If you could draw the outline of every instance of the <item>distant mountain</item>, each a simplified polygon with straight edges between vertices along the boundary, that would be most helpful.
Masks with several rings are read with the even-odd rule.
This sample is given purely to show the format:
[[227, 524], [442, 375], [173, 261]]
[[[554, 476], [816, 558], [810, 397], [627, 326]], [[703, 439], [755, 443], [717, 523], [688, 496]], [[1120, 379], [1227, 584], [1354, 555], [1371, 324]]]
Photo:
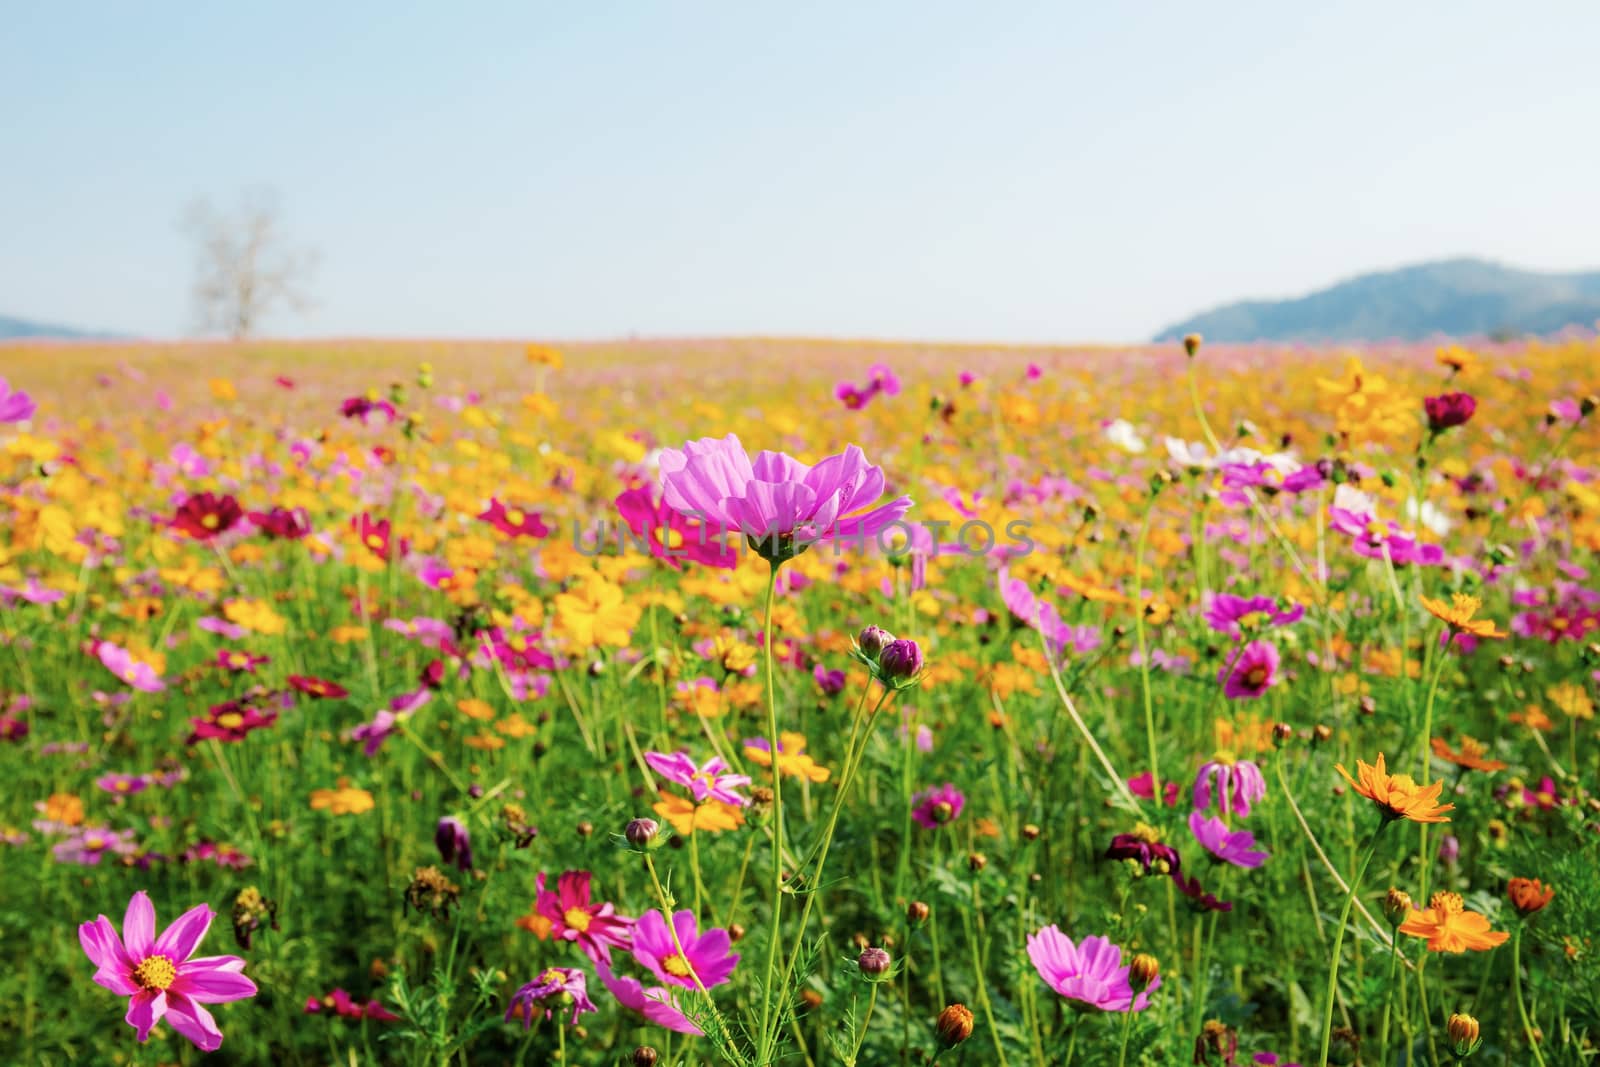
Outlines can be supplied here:
[[1302, 297], [1282, 300], [1254, 300], [1225, 305], [1166, 328], [1154, 340], [1175, 341], [1190, 333], [1200, 333], [1209, 341], [1245, 342], [1258, 341], [1415, 340], [1437, 335], [1548, 334], [1572, 325], [1593, 326], [1600, 317], [1600, 271], [1580, 273], [1544, 273], [1525, 271], [1478, 259], [1461, 258], [1362, 275]]
[[82, 330], [58, 325], [41, 323], [0, 315], [0, 341], [23, 339], [102, 340], [117, 339], [120, 335], [103, 332]]

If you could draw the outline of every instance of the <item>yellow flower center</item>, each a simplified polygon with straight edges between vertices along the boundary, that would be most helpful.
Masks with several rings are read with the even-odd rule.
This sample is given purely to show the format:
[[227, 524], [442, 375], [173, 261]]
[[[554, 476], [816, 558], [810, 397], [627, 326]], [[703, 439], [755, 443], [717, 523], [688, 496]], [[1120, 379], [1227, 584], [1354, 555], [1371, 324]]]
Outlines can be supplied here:
[[132, 976], [135, 982], [146, 990], [161, 991], [168, 989], [177, 977], [177, 971], [173, 962], [165, 955], [153, 955], [144, 959], [134, 970]]
[[1434, 893], [1430, 899], [1430, 908], [1448, 915], [1453, 915], [1462, 913], [1464, 909], [1464, 901], [1460, 895], [1452, 892], [1443, 891]]
[[93, 851], [97, 851], [105, 847], [106, 841], [101, 835], [92, 835], [85, 838], [84, 843], [87, 848]]
[[560, 971], [554, 968], [549, 969], [540, 976], [540, 981], [547, 984], [558, 984], [563, 983], [564, 979]]
[[118, 779], [113, 785], [113, 789], [118, 792], [125, 792], [129, 790], [131, 786], [129, 781], [124, 779]]
[[668, 528], [661, 535], [661, 539], [665, 547], [676, 550], [684, 544], [684, 539], [682, 533], [676, 529]]
[[562, 917], [564, 925], [581, 933], [586, 932], [591, 924], [591, 915], [581, 908], [570, 908], [565, 911]]
[[1247, 685], [1252, 688], [1256, 688], [1260, 687], [1265, 683], [1267, 676], [1267, 667], [1258, 665], [1250, 669], [1246, 674], [1244, 679]]
[[220, 726], [227, 729], [237, 729], [243, 725], [244, 719], [242, 715], [236, 712], [226, 712], [216, 717], [216, 723]]
[[369, 534], [365, 542], [368, 547], [375, 550], [381, 549], [384, 543], [382, 538], [376, 534]]
[[691, 967], [682, 955], [676, 953], [662, 959], [662, 968], [670, 975], [681, 978], [689, 977], [693, 973]]
[[1153, 844], [1161, 842], [1161, 832], [1156, 828], [1148, 824], [1141, 822], [1136, 824], [1131, 836], [1145, 843]]
[[505, 512], [505, 519], [508, 524], [514, 526], [521, 526], [526, 518], [525, 514], [521, 510], [515, 509], [510, 509]]
[[201, 518], [201, 525], [208, 530], [214, 530], [218, 528], [219, 524], [219, 517], [214, 514], [207, 514]]

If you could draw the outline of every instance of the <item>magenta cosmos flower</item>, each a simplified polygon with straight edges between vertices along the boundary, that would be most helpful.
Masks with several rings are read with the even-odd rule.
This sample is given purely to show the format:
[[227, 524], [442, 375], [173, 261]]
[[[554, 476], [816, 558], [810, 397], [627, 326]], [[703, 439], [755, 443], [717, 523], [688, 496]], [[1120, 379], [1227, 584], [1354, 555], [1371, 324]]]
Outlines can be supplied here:
[[934, 829], [952, 821], [962, 813], [965, 801], [964, 795], [951, 783], [946, 783], [942, 786], [930, 789], [916, 795], [913, 800], [912, 818], [925, 829]]
[[708, 438], [687, 442], [683, 449], [662, 449], [660, 463], [664, 502], [672, 509], [720, 530], [741, 532], [753, 550], [775, 564], [790, 559], [816, 543], [849, 539], [865, 544], [899, 521], [911, 507], [911, 498], [902, 496], [886, 504], [874, 506], [887, 488], [882, 469], [867, 463], [861, 448], [853, 445], [811, 467], [783, 453], [762, 451], [752, 459], [735, 434], [721, 439]]
[[672, 991], [662, 987], [646, 987], [637, 978], [615, 975], [606, 964], [596, 964], [596, 971], [602, 982], [620, 1004], [642, 1016], [649, 1022], [675, 1032], [699, 1037], [703, 1032], [678, 1008]]
[[505, 1016], [507, 1023], [520, 1016], [526, 1029], [530, 1028], [535, 1012], [543, 1009], [546, 1019], [570, 1005], [572, 1009], [571, 1023], [575, 1025], [580, 1015], [585, 1012], [596, 1012], [597, 1008], [587, 994], [586, 977], [582, 971], [570, 968], [551, 967], [530, 982], [523, 985], [513, 994]]
[[715, 987], [728, 981], [741, 956], [730, 952], [731, 940], [728, 931], [714, 927], [700, 935], [693, 911], [684, 908], [673, 915], [673, 931], [668, 930], [664, 916], [658, 911], [652, 910], [639, 917], [632, 929], [632, 949], [635, 959], [665, 983], [691, 989]]
[[632, 919], [616, 914], [613, 903], [592, 901], [590, 888], [592, 873], [587, 871], [565, 871], [557, 878], [555, 891], [546, 889], [546, 877], [542, 872], [537, 876], [536, 912], [551, 922], [551, 935], [557, 939], [575, 942], [597, 964], [610, 964], [612, 947], [626, 950], [630, 948]]
[[721, 757], [714, 757], [702, 766], [697, 766], [687, 752], [670, 753], [645, 752], [645, 760], [652, 770], [669, 780], [690, 789], [697, 803], [703, 803], [709, 799], [736, 806], [748, 804], [748, 799], [736, 791], [737, 787], [750, 785], [752, 780], [748, 775], [725, 773], [729, 766]]
[[1248, 869], [1260, 867], [1270, 856], [1267, 851], [1256, 849], [1255, 837], [1248, 831], [1232, 831], [1221, 819], [1206, 816], [1203, 811], [1192, 811], [1189, 820], [1189, 827], [1197, 842], [1217, 859], [1235, 866]]
[[1258, 765], [1251, 761], [1237, 761], [1220, 755], [1201, 767], [1194, 784], [1192, 798], [1194, 808], [1202, 812], [1210, 807], [1214, 789], [1218, 795], [1224, 816], [1232, 814], [1247, 818], [1253, 804], [1265, 797], [1266, 789], [1264, 777]]
[[0, 423], [15, 423], [29, 420], [36, 410], [36, 404], [29, 395], [19, 390], [11, 389], [4, 378], [0, 376]]
[[1225, 593], [1212, 597], [1204, 615], [1205, 621], [1214, 631], [1225, 634], [1237, 640], [1241, 638], [1245, 630], [1253, 631], [1292, 624], [1304, 617], [1305, 609], [1301, 605], [1282, 606], [1273, 598], [1259, 595], [1247, 598]]
[[1039, 974], [1054, 991], [1071, 1000], [1082, 1010], [1126, 1012], [1144, 1010], [1148, 1005], [1149, 993], [1160, 987], [1160, 977], [1153, 979], [1149, 987], [1135, 996], [1129, 979], [1130, 967], [1122, 964], [1122, 949], [1106, 938], [1090, 935], [1077, 945], [1052, 924], [1027, 939], [1028, 954]]
[[724, 541], [723, 532], [685, 517], [655, 498], [650, 487], [642, 486], [621, 493], [614, 502], [619, 514], [631, 533], [634, 548], [648, 548], [649, 554], [678, 570], [682, 559], [715, 568], [734, 568], [738, 562], [738, 554]]
[[1280, 657], [1275, 645], [1266, 641], [1255, 641], [1243, 647], [1219, 673], [1219, 681], [1223, 684], [1225, 696], [1231, 699], [1256, 699], [1276, 684]]
[[241, 973], [246, 961], [234, 956], [192, 958], [192, 954], [208, 930], [215, 913], [205, 903], [187, 910], [157, 938], [155, 909], [146, 893], [140, 890], [131, 897], [125, 915], [121, 938], [105, 915], [79, 927], [80, 942], [87, 956], [98, 968], [92, 980], [115, 993], [130, 998], [126, 1021], [136, 1029], [139, 1042], [147, 1041], [150, 1030], [163, 1019], [203, 1051], [215, 1051], [224, 1038], [210, 1013], [202, 1005], [228, 1002], [255, 996], [256, 985]]

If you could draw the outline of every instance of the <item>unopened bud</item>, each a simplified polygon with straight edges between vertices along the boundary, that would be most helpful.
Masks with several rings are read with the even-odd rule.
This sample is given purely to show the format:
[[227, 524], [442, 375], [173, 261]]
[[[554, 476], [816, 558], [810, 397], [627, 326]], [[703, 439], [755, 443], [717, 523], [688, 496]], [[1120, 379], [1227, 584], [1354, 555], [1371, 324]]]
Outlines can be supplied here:
[[973, 1013], [961, 1003], [948, 1005], [938, 1016], [935, 1023], [936, 1033], [941, 1043], [947, 1048], [953, 1048], [968, 1039], [973, 1031], [975, 1020]]
[[1480, 1025], [1477, 1019], [1469, 1014], [1455, 1013], [1450, 1016], [1447, 1022], [1446, 1031], [1452, 1053], [1458, 1060], [1466, 1058], [1476, 1051], [1480, 1043]]
[[1183, 337], [1182, 342], [1186, 353], [1189, 358], [1194, 358], [1200, 349], [1204, 339], [1200, 333], [1190, 333]]
[[630, 1060], [633, 1067], [655, 1067], [659, 1059], [659, 1055], [656, 1049], [647, 1045], [636, 1047]]
[[1152, 955], [1145, 953], [1139, 953], [1131, 961], [1129, 974], [1130, 982], [1135, 992], [1140, 992], [1149, 987], [1159, 976], [1159, 964], [1157, 959]]
[[879, 980], [886, 976], [892, 967], [892, 960], [888, 952], [881, 948], [875, 947], [868, 947], [861, 952], [858, 958], [858, 966], [863, 976], [870, 980]]
[[626, 827], [624, 835], [628, 842], [636, 848], [648, 848], [655, 847], [660, 844], [659, 833], [660, 826], [655, 820], [646, 818], [639, 818], [630, 821]]
[[1383, 908], [1384, 914], [1391, 926], [1399, 926], [1409, 915], [1413, 908], [1413, 901], [1408, 893], [1397, 888], [1391, 888], [1384, 899]]

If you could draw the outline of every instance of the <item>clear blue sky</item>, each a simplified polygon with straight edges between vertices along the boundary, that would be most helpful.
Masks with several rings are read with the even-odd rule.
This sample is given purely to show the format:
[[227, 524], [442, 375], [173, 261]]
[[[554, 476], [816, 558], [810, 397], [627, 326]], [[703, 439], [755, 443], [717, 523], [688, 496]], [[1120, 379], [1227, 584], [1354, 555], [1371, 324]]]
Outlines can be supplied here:
[[587, 337], [748, 333], [1027, 340], [1135, 340], [1186, 314], [1235, 297], [1294, 294], [1372, 268], [1469, 253], [1545, 270], [1600, 266], [1600, 77], [1595, 77], [1600, 4], [1578, 3], [1108, 4], [579, 2], [558, 4], [244, 3], [0, 3], [0, 313], [159, 336], [189, 330], [190, 253], [175, 221], [196, 194], [228, 203], [246, 186], [276, 187], [292, 233], [321, 252], [314, 313], [268, 324], [278, 334]]

